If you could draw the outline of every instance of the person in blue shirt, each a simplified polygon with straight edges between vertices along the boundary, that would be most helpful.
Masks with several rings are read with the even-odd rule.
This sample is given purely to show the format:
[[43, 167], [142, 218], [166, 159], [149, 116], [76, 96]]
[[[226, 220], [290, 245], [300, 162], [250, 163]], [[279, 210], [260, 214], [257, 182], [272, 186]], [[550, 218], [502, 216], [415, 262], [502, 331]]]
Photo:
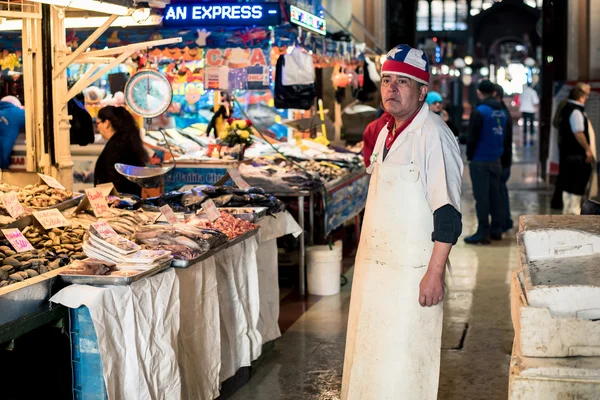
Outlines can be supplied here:
[[11, 162], [11, 155], [16, 140], [20, 132], [24, 131], [25, 127], [25, 112], [19, 100], [13, 96], [6, 96], [0, 100], [0, 169], [8, 169]]
[[[501, 158], [505, 150], [507, 116], [500, 103], [496, 98], [496, 87], [490, 80], [483, 80], [478, 87], [478, 96], [481, 102], [471, 113], [467, 137], [467, 155], [475, 200], [478, 225], [476, 233], [464, 239], [467, 244], [491, 244], [491, 239], [502, 240], [503, 222], [503, 203], [501, 198], [502, 170]], [[491, 214], [491, 226], [489, 219]]]
[[456, 138], [459, 136], [459, 131], [457, 127], [450, 118], [449, 114], [443, 107], [443, 99], [440, 93], [433, 91], [427, 93], [426, 101], [431, 111], [439, 115], [450, 129]]

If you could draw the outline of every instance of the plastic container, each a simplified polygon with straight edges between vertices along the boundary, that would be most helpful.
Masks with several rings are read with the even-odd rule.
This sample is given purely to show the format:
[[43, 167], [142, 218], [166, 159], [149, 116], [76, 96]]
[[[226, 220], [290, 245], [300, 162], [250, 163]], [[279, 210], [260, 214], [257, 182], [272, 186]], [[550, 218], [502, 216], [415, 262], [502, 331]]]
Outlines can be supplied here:
[[341, 285], [340, 278], [342, 271], [342, 241], [337, 241], [331, 249], [328, 245], [322, 246], [314, 246], [308, 247], [306, 251], [307, 263], [307, 272], [308, 292], [313, 295], [325, 296], [339, 294]]
[[72, 369], [73, 371], [73, 399], [78, 400], [105, 400], [108, 398], [106, 392], [101, 359], [97, 337], [91, 316], [87, 307], [83, 306], [76, 309], [70, 309], [71, 323]]

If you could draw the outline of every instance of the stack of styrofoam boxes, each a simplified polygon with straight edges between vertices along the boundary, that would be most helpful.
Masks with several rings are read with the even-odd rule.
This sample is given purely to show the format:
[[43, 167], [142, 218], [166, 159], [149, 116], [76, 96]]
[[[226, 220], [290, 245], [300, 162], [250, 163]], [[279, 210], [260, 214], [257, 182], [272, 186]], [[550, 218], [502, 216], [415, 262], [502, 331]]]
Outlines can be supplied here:
[[510, 369], [509, 400], [600, 399], [600, 216], [521, 216], [518, 244], [520, 260], [520, 269], [512, 274], [511, 291], [511, 308], [515, 337]]

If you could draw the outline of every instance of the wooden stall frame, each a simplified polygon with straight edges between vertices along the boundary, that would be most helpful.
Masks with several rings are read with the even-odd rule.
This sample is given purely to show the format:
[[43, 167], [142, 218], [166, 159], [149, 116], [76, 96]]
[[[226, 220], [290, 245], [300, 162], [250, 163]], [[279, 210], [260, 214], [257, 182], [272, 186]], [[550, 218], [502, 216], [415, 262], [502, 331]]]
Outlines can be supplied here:
[[[0, 18], [21, 18], [23, 22], [22, 41], [24, 97], [26, 105], [26, 172], [0, 172], [0, 180], [20, 186], [37, 182], [37, 171], [57, 178], [67, 188], [72, 188], [73, 182], [72, 170], [73, 163], [70, 151], [70, 117], [67, 110], [68, 101], [103, 75], [137, 51], [157, 46], [181, 43], [181, 37], [139, 43], [103, 50], [87, 51], [92, 44], [108, 29], [119, 15], [112, 15], [79, 46], [74, 50], [67, 46], [64, 9], [48, 5], [51, 31], [51, 54], [45, 54], [42, 50], [42, 26], [43, 20], [42, 3], [25, 0], [8, 0], [2, 2], [8, 5], [7, 10], [0, 10]], [[66, 70], [72, 63], [87, 63], [92, 65], [75, 85], [68, 91]], [[53, 115], [53, 148], [51, 152], [46, 151], [47, 147], [44, 135], [44, 115]], [[52, 64], [51, 82], [44, 82], [43, 62]], [[44, 91], [48, 84], [52, 87], [52, 100], [49, 105], [44, 102]], [[50, 157], [53, 150], [54, 160]]]

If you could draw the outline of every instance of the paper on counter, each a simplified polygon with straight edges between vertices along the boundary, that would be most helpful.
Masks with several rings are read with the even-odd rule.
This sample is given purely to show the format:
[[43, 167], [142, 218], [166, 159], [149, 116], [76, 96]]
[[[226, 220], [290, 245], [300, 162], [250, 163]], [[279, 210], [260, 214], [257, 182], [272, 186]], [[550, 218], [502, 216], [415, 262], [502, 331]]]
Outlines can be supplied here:
[[258, 276], [258, 268], [256, 260], [256, 251], [258, 247], [256, 235], [232, 247], [218, 253], [214, 256], [216, 263], [221, 325], [221, 346], [222, 362], [220, 376], [222, 382], [234, 375], [239, 368], [248, 366], [261, 355], [263, 340], [257, 328], [260, 314], [260, 308]]
[[173, 268], [162, 273], [143, 279], [128, 286], [115, 286], [103, 288], [80, 285], [68, 286], [50, 299], [52, 302], [62, 304], [70, 308], [77, 308], [83, 305], [88, 308], [96, 329], [104, 376], [108, 398], [112, 400], [129, 399], [180, 399], [182, 389], [180, 368], [177, 361], [178, 347], [178, 334], [180, 326], [180, 291], [179, 282]]
[[294, 237], [298, 237], [302, 233], [302, 229], [289, 212], [286, 211], [274, 214], [273, 216], [268, 216], [257, 222], [260, 227], [258, 235], [260, 242], [264, 242], [284, 236], [291, 233]]

